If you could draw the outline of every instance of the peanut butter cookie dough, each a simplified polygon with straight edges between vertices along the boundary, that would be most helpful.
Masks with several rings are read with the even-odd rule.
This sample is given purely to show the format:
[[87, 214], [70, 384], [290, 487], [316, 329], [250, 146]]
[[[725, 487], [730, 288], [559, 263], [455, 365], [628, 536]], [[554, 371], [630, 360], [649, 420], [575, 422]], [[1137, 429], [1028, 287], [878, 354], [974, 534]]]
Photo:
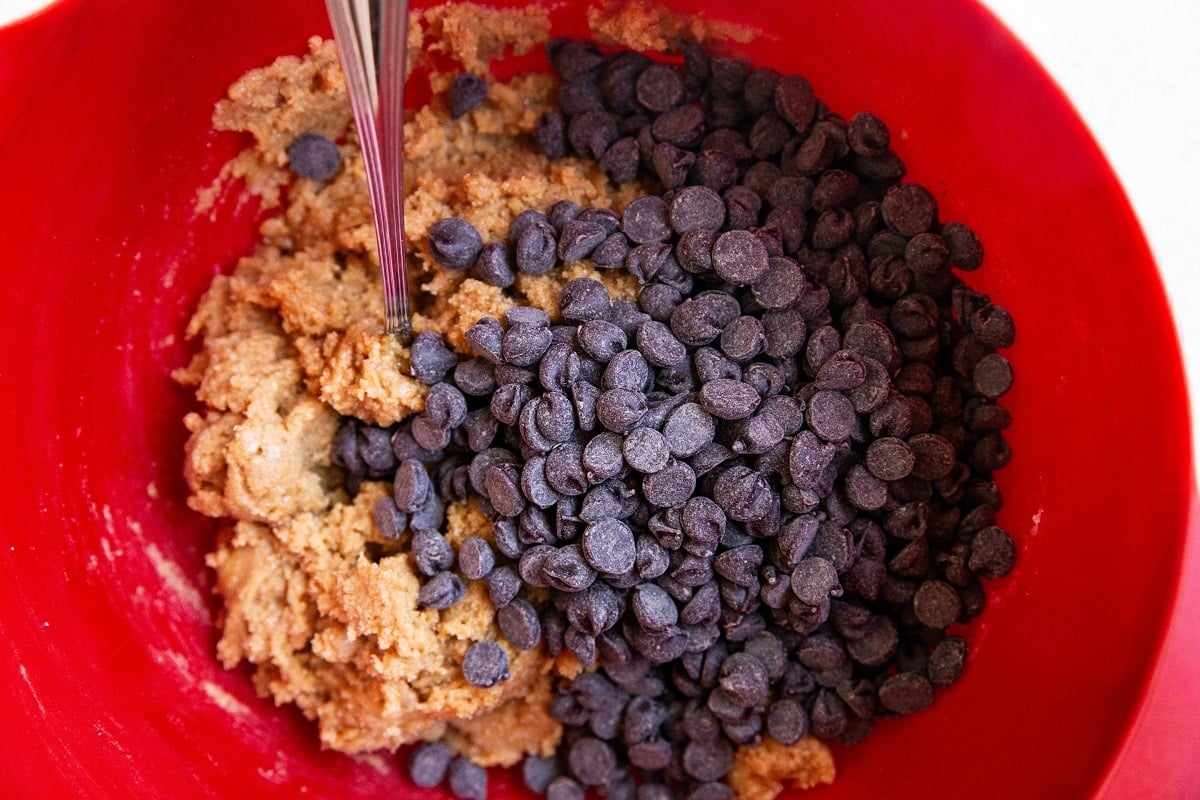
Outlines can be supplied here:
[[[215, 278], [187, 329], [199, 352], [175, 377], [195, 390], [204, 410], [188, 415], [185, 471], [194, 510], [230, 521], [209, 558], [223, 606], [218, 657], [230, 669], [244, 660], [253, 665], [256, 690], [278, 703], [294, 703], [318, 724], [322, 745], [351, 754], [439, 738], [480, 765], [513, 765], [526, 754], [553, 754], [563, 731], [547, 712], [556, 679], [581, 669], [568, 652], [550, 660], [542, 650], [516, 651], [500, 635], [483, 585], [472, 581], [463, 600], [443, 611], [417, 608], [418, 578], [410, 555], [376, 531], [370, 509], [391, 486], [368, 481], [351, 497], [332, 462], [331, 444], [341, 414], [386, 427], [424, 409], [426, 388], [409, 375], [409, 351], [384, 333], [376, 246], [364, 173], [333, 42], [313, 38], [304, 56], [287, 56], [238, 80], [215, 109], [215, 127], [249, 134], [254, 141], [226, 167], [222, 180], [238, 180], [276, 214], [261, 225], [261, 244], [229, 274]], [[615, 187], [592, 161], [570, 158], [551, 161], [533, 146], [528, 135], [555, 95], [555, 78], [536, 73], [490, 84], [485, 102], [458, 120], [451, 120], [441, 96], [410, 116], [406, 129], [406, 220], [415, 332], [438, 331], [452, 347], [467, 353], [464, 333], [477, 320], [518, 303], [537, 306], [556, 318], [563, 283], [581, 275], [600, 279], [614, 297], [636, 298], [637, 282], [623, 271], [595, 271], [586, 260], [540, 277], [522, 276], [506, 291], [434, 265], [426, 242], [430, 225], [451, 214], [471, 222], [486, 240], [499, 238], [517, 213], [565, 199], [618, 210], [645, 190], [636, 184]], [[543, 9], [496, 11], [460, 3], [414, 13], [409, 54], [451, 55], [467, 71], [486, 75], [491, 58], [536, 47], [548, 39], [549, 21]], [[646, 22], [636, 27], [638, 39], [706, 34], [643, 3], [597, 11], [591, 21], [607, 42], [617, 42], [630, 14]], [[287, 168], [287, 146], [303, 133], [319, 133], [340, 143], [342, 169], [328, 182], [298, 178]], [[466, 683], [459, 669], [467, 647], [480, 640], [495, 640], [506, 650], [512, 678], [486, 690]], [[799, 786], [833, 779], [832, 759], [823, 744], [809, 739], [779, 762], [804, 772]], [[444, 531], [452, 545], [471, 535], [490, 539], [490, 524], [473, 504], [449, 506]], [[777, 772], [748, 756], [739, 762], [748, 797], [759, 799]], [[434, 72], [429, 79], [435, 92], [446, 89], [452, 76]]]

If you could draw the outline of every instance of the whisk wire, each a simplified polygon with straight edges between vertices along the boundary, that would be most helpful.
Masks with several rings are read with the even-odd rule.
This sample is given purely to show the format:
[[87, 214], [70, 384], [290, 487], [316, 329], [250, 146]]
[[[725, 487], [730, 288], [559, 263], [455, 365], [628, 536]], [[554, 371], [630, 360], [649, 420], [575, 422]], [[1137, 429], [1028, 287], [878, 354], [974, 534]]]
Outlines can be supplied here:
[[[406, 339], [412, 333], [403, 234], [403, 99], [408, 0], [381, 0], [377, 5], [369, 0], [325, 0], [343, 70], [361, 147], [375, 225], [384, 294], [385, 322], [387, 333]], [[374, 30], [379, 30], [380, 46], [376, 47]], [[377, 25], [373, 12], [382, 16], [381, 24]]]

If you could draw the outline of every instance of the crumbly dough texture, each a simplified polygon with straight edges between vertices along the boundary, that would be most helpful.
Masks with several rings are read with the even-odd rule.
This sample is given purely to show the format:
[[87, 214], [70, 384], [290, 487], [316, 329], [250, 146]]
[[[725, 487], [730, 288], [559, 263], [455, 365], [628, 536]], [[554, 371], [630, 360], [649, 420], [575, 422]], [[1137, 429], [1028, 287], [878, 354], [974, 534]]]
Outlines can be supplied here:
[[[227, 668], [249, 661], [258, 693], [296, 706], [317, 722], [324, 747], [357, 754], [438, 737], [482, 765], [513, 765], [526, 753], [551, 754], [562, 732], [547, 712], [556, 678], [576, 675], [580, 665], [568, 654], [551, 661], [542, 651], [520, 652], [504, 643], [482, 584], [471, 583], [463, 601], [441, 612], [416, 608], [419, 579], [403, 543], [386, 542], [373, 527], [372, 506], [391, 486], [368, 482], [351, 498], [331, 460], [331, 441], [342, 414], [386, 427], [424, 408], [425, 388], [408, 374], [408, 350], [383, 332], [378, 260], [364, 173], [334, 44], [314, 37], [304, 57], [286, 56], [237, 80], [213, 113], [216, 128], [247, 133], [252, 143], [226, 166], [221, 179], [243, 181], [247, 192], [280, 211], [261, 225], [261, 243], [231, 273], [214, 278], [187, 328], [199, 351], [174, 377], [195, 390], [204, 410], [189, 414], [184, 468], [194, 510], [230, 521], [208, 559], [223, 603], [218, 656]], [[602, 280], [616, 297], [636, 298], [637, 282], [624, 272], [597, 271], [585, 260], [540, 277], [521, 276], [509, 292], [433, 265], [426, 242], [430, 225], [449, 214], [467, 218], [487, 240], [501, 239], [515, 214], [564, 199], [618, 210], [645, 190], [637, 185], [615, 188], [592, 162], [569, 158], [551, 162], [534, 148], [528, 135], [556, 92], [554, 77], [537, 73], [490, 85], [486, 101], [460, 120], [450, 120], [441, 95], [410, 116], [406, 126], [406, 232], [416, 331], [435, 330], [465, 353], [464, 333], [480, 316], [499, 316], [515, 302], [533, 304], [555, 316], [562, 283], [583, 274]], [[409, 40], [416, 55], [452, 56], [464, 68], [486, 75], [490, 59], [507, 52], [522, 53], [547, 40], [550, 20], [541, 8], [500, 11], [459, 3], [415, 12]], [[339, 142], [344, 165], [335, 177], [322, 183], [296, 177], [287, 168], [287, 145], [304, 132], [318, 132]], [[487, 690], [468, 685], [461, 675], [461, 660], [470, 642], [498, 640], [509, 654], [511, 678]], [[445, 534], [454, 545], [468, 535], [490, 536], [490, 524], [470, 503], [448, 508]], [[446, 87], [455, 73], [429, 72], [434, 89]], [[207, 209], [216, 189], [201, 196], [198, 211]]]
[[727, 780], [741, 800], [774, 800], [785, 788], [809, 789], [821, 784], [828, 784], [834, 781], [836, 772], [832, 754], [824, 744], [815, 738], [809, 737], [789, 746], [782, 745], [766, 736], [760, 744], [738, 748]]

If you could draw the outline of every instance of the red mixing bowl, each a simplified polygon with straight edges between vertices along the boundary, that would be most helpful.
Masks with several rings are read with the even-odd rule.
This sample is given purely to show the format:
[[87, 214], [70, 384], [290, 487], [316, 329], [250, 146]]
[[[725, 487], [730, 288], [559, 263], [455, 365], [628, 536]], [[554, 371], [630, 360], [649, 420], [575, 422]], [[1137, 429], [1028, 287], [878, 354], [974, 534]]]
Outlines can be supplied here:
[[[256, 698], [246, 671], [225, 672], [214, 658], [216, 604], [203, 560], [217, 524], [186, 509], [181, 467], [183, 416], [195, 402], [167, 376], [190, 355], [181, 330], [205, 285], [252, 247], [259, 211], [229, 192], [211, 216], [194, 214], [195, 197], [243, 142], [209, 127], [213, 104], [236, 77], [328, 30], [320, 0], [64, 0], [45, 13], [0, 32], [0, 317], [7, 331], [0, 349], [0, 455], [5, 487], [0, 508], [0, 796], [19, 798], [433, 798], [411, 787], [394, 757], [363, 763], [319, 748], [314, 728], [293, 711]], [[836, 748], [838, 781], [809, 795], [815, 800], [839, 798], [1200, 798], [1200, 768], [1191, 753], [1200, 737], [1200, 533], [1181, 363], [1163, 291], [1141, 232], [1110, 169], [1065, 99], [1025, 50], [986, 11], [966, 0], [808, 0], [802, 3], [671, 0], [670, 6], [750, 24], [769, 33], [744, 49], [761, 64], [805, 73], [835, 111], [874, 110], [888, 121], [911, 178], [932, 187], [945, 218], [969, 221], [987, 244], [986, 267], [970, 279], [1010, 309], [1017, 322], [1011, 463], [1000, 478], [1006, 501], [1000, 519], [1018, 541], [1020, 558], [1012, 575], [991, 585], [988, 610], [968, 632], [973, 647], [966, 675], [925, 714], [882, 723], [863, 746]], [[582, 6], [567, 1], [553, 12], [557, 33], [582, 34]], [[512, 773], [492, 777], [493, 797], [524, 796]]]

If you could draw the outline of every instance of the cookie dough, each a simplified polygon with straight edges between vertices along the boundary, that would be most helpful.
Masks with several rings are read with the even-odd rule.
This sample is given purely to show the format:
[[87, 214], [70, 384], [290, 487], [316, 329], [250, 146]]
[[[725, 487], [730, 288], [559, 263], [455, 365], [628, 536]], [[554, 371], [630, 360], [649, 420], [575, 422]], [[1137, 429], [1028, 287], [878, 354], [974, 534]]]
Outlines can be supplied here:
[[[357, 754], [439, 737], [481, 765], [510, 765], [527, 753], [551, 754], [562, 732], [547, 712], [556, 679], [580, 670], [569, 653], [551, 661], [542, 651], [520, 652], [504, 643], [482, 585], [471, 584], [463, 601], [441, 612], [416, 608], [419, 579], [403, 543], [388, 542], [374, 529], [371, 507], [391, 486], [367, 482], [351, 497], [331, 459], [331, 442], [341, 414], [387, 426], [423, 409], [425, 388], [408, 374], [408, 351], [382, 330], [382, 292], [365, 176], [333, 42], [313, 38], [304, 56], [287, 56], [238, 80], [215, 109], [215, 128], [246, 133], [251, 144], [225, 167], [221, 181], [238, 181], [266, 207], [279, 210], [261, 225], [261, 243], [232, 272], [215, 278], [187, 328], [199, 351], [174, 377], [194, 390], [204, 409], [189, 415], [184, 469], [194, 510], [230, 521], [209, 557], [223, 605], [218, 656], [227, 668], [249, 661], [260, 695], [296, 705], [317, 723], [324, 747]], [[616, 297], [636, 298], [637, 282], [623, 271], [597, 271], [585, 260], [542, 277], [521, 276], [509, 292], [433, 265], [425, 242], [430, 225], [449, 214], [464, 217], [488, 240], [500, 237], [515, 214], [563, 199], [619, 210], [645, 187], [614, 187], [592, 162], [569, 158], [551, 162], [534, 148], [527, 134], [555, 97], [556, 84], [549, 74], [533, 74], [490, 84], [487, 100], [461, 119], [451, 120], [439, 94], [406, 123], [406, 232], [416, 331], [436, 330], [465, 352], [464, 332], [482, 315], [500, 316], [515, 301], [535, 305], [555, 316], [562, 283], [583, 274], [602, 280]], [[413, 13], [409, 52], [453, 57], [465, 68], [486, 75], [490, 58], [544, 44], [550, 25], [544, 9], [498, 11], [458, 3]], [[300, 133], [317, 132], [339, 142], [343, 168], [328, 182], [297, 178], [287, 167], [287, 147]], [[459, 669], [468, 645], [483, 638], [499, 641], [507, 650], [512, 678], [486, 690], [465, 683]], [[450, 506], [444, 531], [453, 544], [469, 535], [490, 537], [490, 523], [471, 504]], [[824, 757], [829, 751], [814, 741], [790, 755], [792, 765]], [[594, 21], [611, 33], [623, 12], [611, 7]], [[436, 91], [454, 76], [433, 71], [429, 80]], [[199, 211], [208, 208], [216, 189], [199, 197]]]
[[741, 800], [772, 800], [786, 788], [809, 789], [821, 784], [833, 783], [836, 774], [833, 757], [828, 748], [817, 739], [809, 737], [787, 747], [766, 736], [760, 744], [739, 748], [736, 753], [727, 780]]

